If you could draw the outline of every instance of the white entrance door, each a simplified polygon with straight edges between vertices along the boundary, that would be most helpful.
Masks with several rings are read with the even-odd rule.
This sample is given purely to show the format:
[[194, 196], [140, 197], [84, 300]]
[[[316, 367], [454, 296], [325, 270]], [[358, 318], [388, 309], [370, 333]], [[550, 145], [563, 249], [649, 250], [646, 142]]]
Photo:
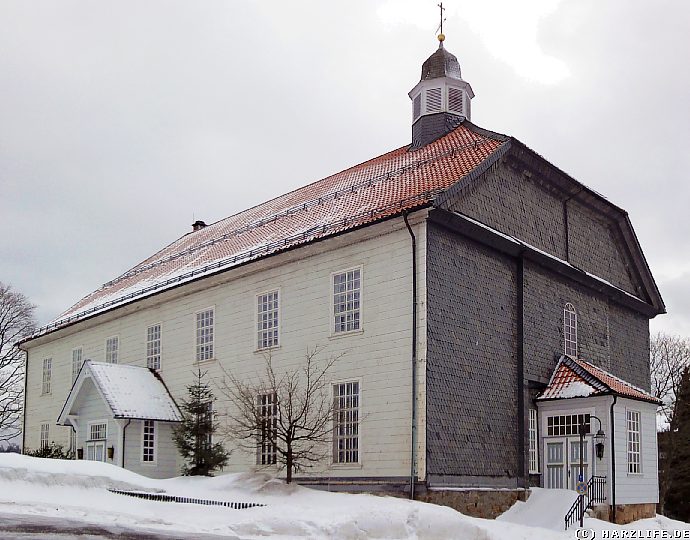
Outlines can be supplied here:
[[566, 484], [566, 463], [567, 459], [566, 454], [567, 450], [566, 439], [547, 439], [545, 442], [545, 447], [547, 475], [547, 487], [553, 489], [564, 489]]
[[[575, 489], [580, 476], [580, 442], [579, 437], [552, 438], [544, 440], [545, 461], [547, 470], [546, 481], [546, 487], [553, 489]], [[589, 465], [591, 461], [591, 438], [585, 437], [583, 444], [583, 460], [582, 477], [585, 482], [589, 480]]]
[[93, 442], [88, 442], [86, 445], [86, 459], [94, 461], [105, 461], [105, 441], [95, 441]]

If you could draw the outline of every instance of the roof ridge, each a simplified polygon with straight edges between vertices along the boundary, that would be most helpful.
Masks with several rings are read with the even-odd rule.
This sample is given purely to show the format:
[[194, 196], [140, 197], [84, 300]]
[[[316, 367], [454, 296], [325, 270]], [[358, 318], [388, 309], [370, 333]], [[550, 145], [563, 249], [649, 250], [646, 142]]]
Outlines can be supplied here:
[[[233, 230], [207, 240], [183, 250], [143, 265], [141, 263], [114, 279], [103, 284], [99, 289], [100, 290], [120, 282], [123, 280], [165, 263], [185, 256], [255, 229], [302, 210], [306, 210], [327, 201], [349, 193], [353, 193], [362, 188], [371, 186], [391, 179], [409, 170], [433, 163], [461, 151], [471, 148], [476, 148], [480, 145], [486, 144], [487, 141], [474, 141], [465, 145], [453, 147], [447, 151], [436, 154], [426, 159], [418, 161], [412, 164], [405, 165], [357, 183], [349, 187], [332, 190], [323, 195], [308, 200], [300, 204], [291, 206], [285, 209], [265, 217], [255, 220]], [[321, 182], [336, 175], [332, 175], [316, 182]], [[248, 212], [250, 208], [239, 213]], [[341, 174], [347, 170], [335, 174]]]
[[[577, 362], [581, 362], [589, 366], [594, 369], [602, 372], [606, 375], [612, 378], [621, 384], [641, 393], [642, 393], [651, 397], [655, 397], [651, 393], [643, 389], [632, 384], [600, 367], [595, 365], [588, 361], [583, 359], [577, 359]], [[602, 381], [611, 391], [615, 391], [607, 384]]]
[[604, 387], [603, 389], [599, 388], [594, 389], [598, 391], [614, 391], [609, 385], [581, 366], [579, 364], [577, 359], [567, 355], [563, 355], [569, 368], [591, 386], [596, 387], [594, 386]]

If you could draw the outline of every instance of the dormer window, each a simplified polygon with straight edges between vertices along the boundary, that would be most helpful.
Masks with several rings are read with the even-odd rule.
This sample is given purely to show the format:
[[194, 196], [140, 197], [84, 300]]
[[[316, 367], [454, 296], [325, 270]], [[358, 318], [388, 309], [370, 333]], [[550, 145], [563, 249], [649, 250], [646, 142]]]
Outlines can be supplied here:
[[564, 353], [570, 356], [577, 357], [577, 313], [572, 303], [566, 303], [564, 307], [563, 332], [564, 336]]

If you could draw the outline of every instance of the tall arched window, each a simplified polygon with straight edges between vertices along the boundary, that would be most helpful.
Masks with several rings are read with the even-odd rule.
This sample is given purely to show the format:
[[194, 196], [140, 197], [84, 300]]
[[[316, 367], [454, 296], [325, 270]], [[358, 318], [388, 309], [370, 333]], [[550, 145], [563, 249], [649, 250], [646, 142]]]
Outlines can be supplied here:
[[574, 307], [571, 303], [566, 303], [564, 307], [564, 327], [563, 325], [564, 333], [564, 354], [576, 357], [577, 355], [577, 313]]

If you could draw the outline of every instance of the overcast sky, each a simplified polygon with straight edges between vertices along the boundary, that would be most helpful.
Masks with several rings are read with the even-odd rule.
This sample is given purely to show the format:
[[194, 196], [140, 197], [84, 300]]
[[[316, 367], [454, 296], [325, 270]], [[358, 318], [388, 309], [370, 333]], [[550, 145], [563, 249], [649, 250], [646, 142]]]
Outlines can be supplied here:
[[[10, 283], [37, 304], [39, 322], [44, 325], [77, 300], [190, 230], [193, 218], [211, 222], [409, 142], [411, 109], [407, 93], [418, 81], [422, 62], [436, 49], [437, 0], [268, 1], [53, 1], [0, 0], [0, 281]], [[471, 120], [482, 127], [512, 135], [628, 212], [670, 313], [652, 320], [652, 328], [690, 336], [690, 68], [690, 2], [655, 0], [446, 0], [445, 46], [460, 59], [463, 76], [475, 90]]]

